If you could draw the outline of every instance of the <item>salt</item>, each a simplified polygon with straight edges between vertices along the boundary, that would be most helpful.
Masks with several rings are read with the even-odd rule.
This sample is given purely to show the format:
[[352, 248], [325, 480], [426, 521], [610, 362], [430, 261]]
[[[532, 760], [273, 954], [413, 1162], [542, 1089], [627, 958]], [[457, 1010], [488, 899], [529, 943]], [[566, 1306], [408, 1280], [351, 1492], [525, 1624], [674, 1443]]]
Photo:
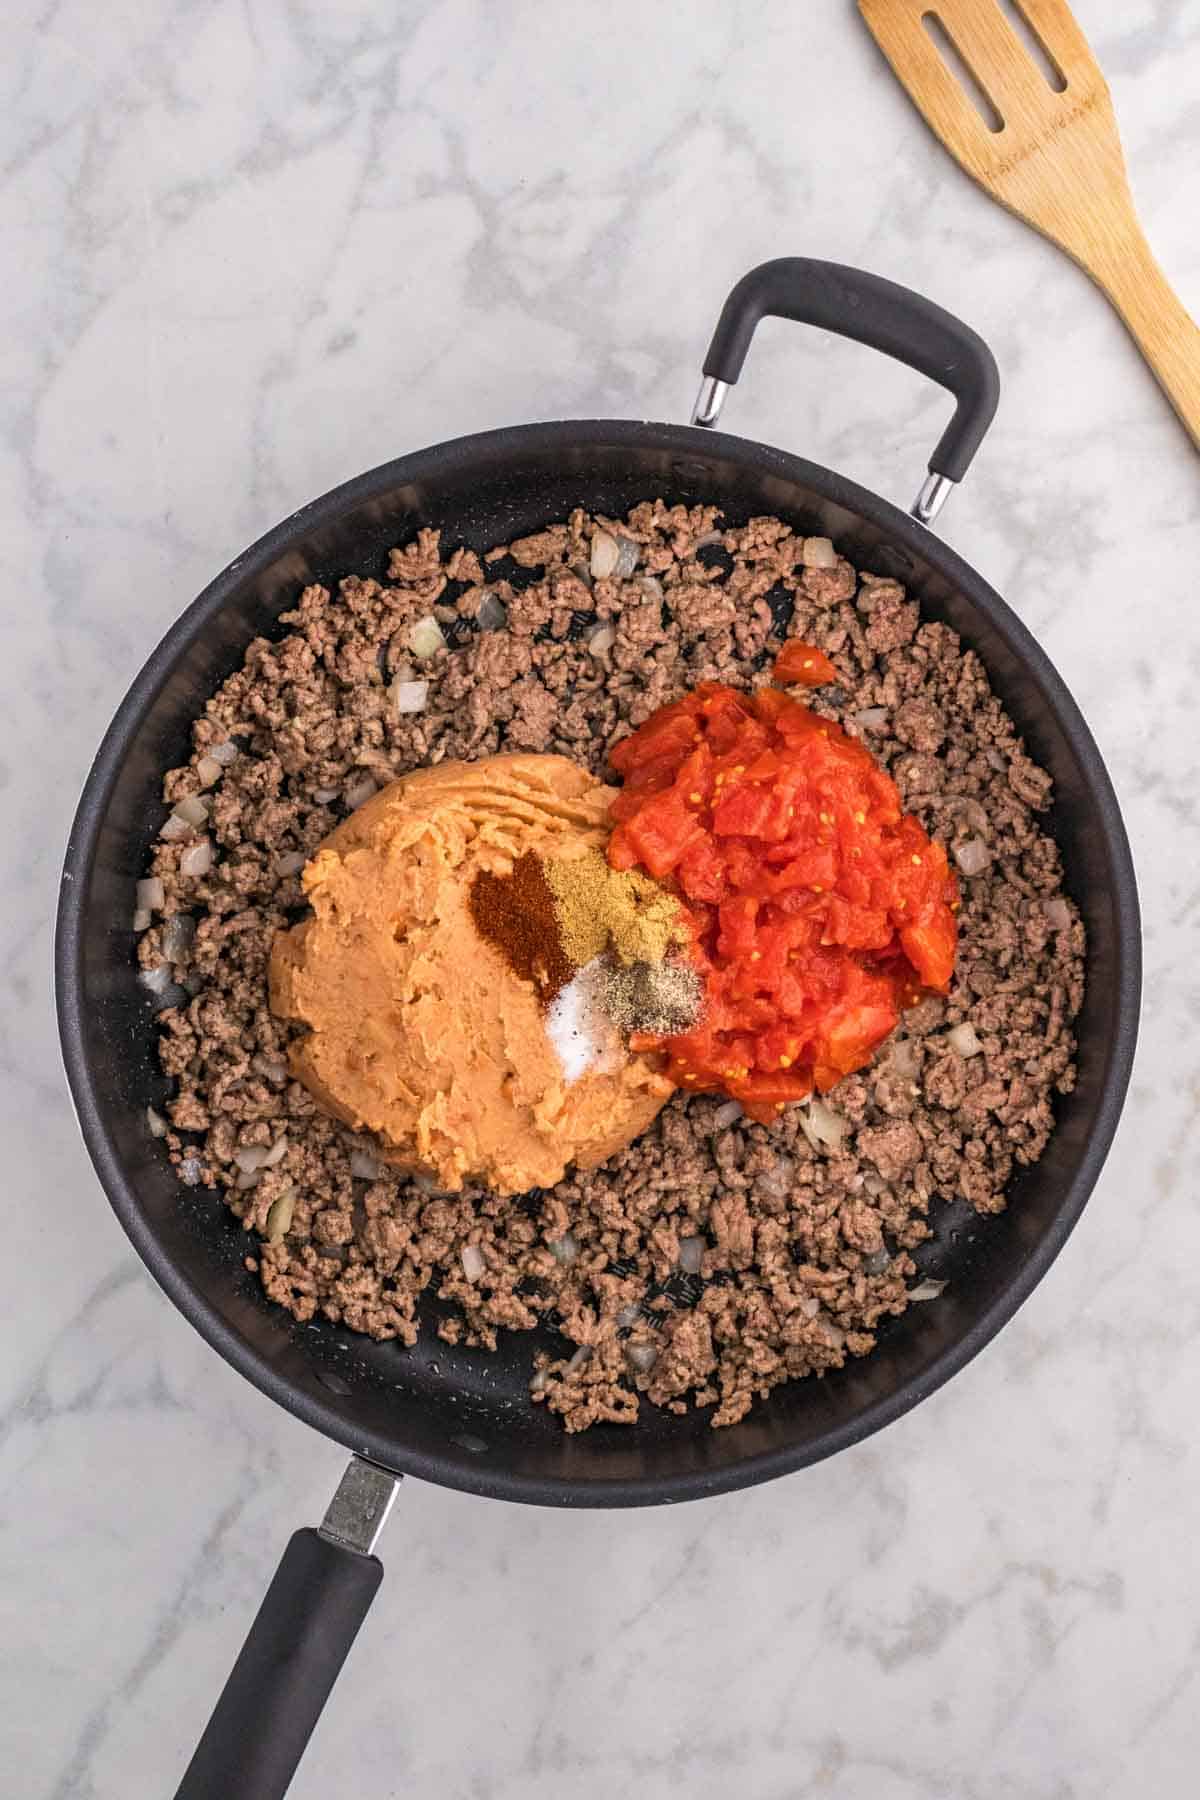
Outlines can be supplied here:
[[591, 1070], [612, 1068], [622, 1059], [623, 1041], [603, 1006], [603, 984], [606, 971], [604, 959], [597, 957], [580, 969], [571, 981], [559, 991], [546, 1013], [546, 1030], [569, 1085]]

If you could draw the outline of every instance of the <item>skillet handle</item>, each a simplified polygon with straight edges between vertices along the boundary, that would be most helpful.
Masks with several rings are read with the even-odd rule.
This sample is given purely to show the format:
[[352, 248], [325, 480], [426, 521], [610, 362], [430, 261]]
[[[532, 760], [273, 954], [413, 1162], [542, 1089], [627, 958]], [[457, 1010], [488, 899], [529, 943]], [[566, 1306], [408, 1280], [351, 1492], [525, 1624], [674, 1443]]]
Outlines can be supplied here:
[[957, 401], [954, 415], [929, 460], [929, 477], [911, 511], [923, 523], [931, 523], [953, 487], [964, 476], [994, 416], [999, 396], [999, 373], [989, 348], [973, 330], [931, 301], [888, 280], [838, 264], [805, 258], [781, 258], [759, 265], [740, 280], [727, 298], [703, 364], [705, 378], [691, 422], [706, 427], [715, 427], [728, 387], [737, 382], [757, 324], [766, 315], [791, 319], [870, 346], [906, 364], [950, 391]]
[[399, 1478], [354, 1459], [320, 1530], [304, 1527], [292, 1537], [177, 1792], [176, 1800], [282, 1800], [326, 1701], [382, 1580], [383, 1565], [370, 1551], [390, 1507]]

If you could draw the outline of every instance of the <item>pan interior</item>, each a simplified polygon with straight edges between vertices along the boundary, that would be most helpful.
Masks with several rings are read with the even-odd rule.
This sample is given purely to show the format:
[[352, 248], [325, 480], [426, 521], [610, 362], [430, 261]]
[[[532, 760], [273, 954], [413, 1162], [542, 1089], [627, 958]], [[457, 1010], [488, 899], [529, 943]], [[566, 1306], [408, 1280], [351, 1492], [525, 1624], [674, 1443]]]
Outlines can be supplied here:
[[[1012, 614], [968, 568], [891, 507], [825, 471], [743, 441], [671, 427], [573, 424], [522, 428], [440, 447], [365, 475], [287, 521], [220, 577], [169, 633], [125, 700], [89, 780], [68, 857], [59, 935], [59, 996], [67, 1062], [81, 1122], [113, 1204], [156, 1275], [195, 1324], [258, 1385], [315, 1425], [385, 1464], [464, 1488], [553, 1503], [606, 1504], [690, 1497], [799, 1466], [866, 1434], [928, 1392], [987, 1341], [1048, 1265], [1085, 1201], [1114, 1128], [1131, 1056], [1137, 993], [1136, 904], [1123, 832], [1099, 756], [1057, 676]], [[981, 654], [999, 696], [1057, 787], [1052, 830], [1089, 931], [1089, 981], [1079, 1028], [1079, 1078], [1041, 1163], [1017, 1176], [1006, 1214], [983, 1222], [963, 1203], [934, 1208], [935, 1237], [919, 1257], [927, 1272], [950, 1281], [945, 1297], [887, 1324], [876, 1352], [825, 1378], [779, 1387], [737, 1427], [713, 1432], [704, 1413], [675, 1417], [645, 1404], [638, 1427], [598, 1427], [574, 1439], [526, 1394], [535, 1336], [503, 1334], [496, 1355], [446, 1346], [433, 1333], [437, 1302], [425, 1297], [423, 1338], [413, 1350], [377, 1343], [323, 1322], [300, 1326], [264, 1299], [242, 1260], [252, 1245], [217, 1196], [182, 1189], [145, 1127], [144, 1108], [165, 1098], [151, 1014], [134, 974], [129, 899], [161, 816], [160, 776], [188, 755], [190, 723], [257, 633], [270, 634], [303, 585], [352, 573], [382, 576], [389, 548], [426, 524], [480, 551], [565, 517], [577, 506], [614, 515], [657, 495], [672, 503], [716, 502], [731, 523], [772, 512], [800, 531], [829, 534], [859, 566], [900, 577], [921, 598], [926, 616], [947, 620]]]

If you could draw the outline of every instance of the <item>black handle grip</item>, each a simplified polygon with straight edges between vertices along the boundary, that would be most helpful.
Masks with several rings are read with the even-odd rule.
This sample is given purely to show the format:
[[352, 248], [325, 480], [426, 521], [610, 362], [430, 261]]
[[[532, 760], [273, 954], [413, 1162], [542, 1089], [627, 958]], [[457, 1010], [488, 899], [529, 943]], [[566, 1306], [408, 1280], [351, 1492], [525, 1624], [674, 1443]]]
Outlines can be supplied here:
[[345, 1549], [307, 1527], [294, 1533], [176, 1795], [176, 1800], [281, 1800], [382, 1579], [380, 1559]]
[[870, 346], [910, 366], [952, 392], [957, 402], [955, 413], [929, 461], [929, 470], [956, 482], [963, 478], [994, 416], [999, 396], [999, 377], [994, 358], [984, 341], [961, 321], [928, 300], [890, 281], [838, 264], [804, 258], [782, 258], [759, 265], [740, 280], [726, 300], [704, 363], [704, 375], [732, 385], [738, 379], [757, 324], [764, 316], [777, 316], [812, 325]]

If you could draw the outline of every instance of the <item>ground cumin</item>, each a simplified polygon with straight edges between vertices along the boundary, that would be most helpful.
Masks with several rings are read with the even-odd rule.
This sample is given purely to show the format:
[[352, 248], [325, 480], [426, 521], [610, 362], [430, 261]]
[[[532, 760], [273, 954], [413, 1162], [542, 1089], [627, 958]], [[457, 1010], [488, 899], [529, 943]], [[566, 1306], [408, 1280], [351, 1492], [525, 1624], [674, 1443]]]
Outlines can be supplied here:
[[518, 976], [534, 983], [543, 1002], [551, 1001], [572, 979], [576, 966], [565, 952], [559, 935], [554, 894], [549, 887], [541, 860], [529, 851], [518, 858], [507, 876], [480, 870], [470, 889], [470, 910], [478, 932], [501, 950]]
[[581, 967], [610, 951], [621, 965], [661, 962], [672, 945], [684, 939], [678, 903], [651, 878], [637, 871], [619, 872], [611, 868], [600, 851], [589, 850], [577, 858], [554, 859], [544, 870], [553, 898], [560, 942], [575, 965]]

